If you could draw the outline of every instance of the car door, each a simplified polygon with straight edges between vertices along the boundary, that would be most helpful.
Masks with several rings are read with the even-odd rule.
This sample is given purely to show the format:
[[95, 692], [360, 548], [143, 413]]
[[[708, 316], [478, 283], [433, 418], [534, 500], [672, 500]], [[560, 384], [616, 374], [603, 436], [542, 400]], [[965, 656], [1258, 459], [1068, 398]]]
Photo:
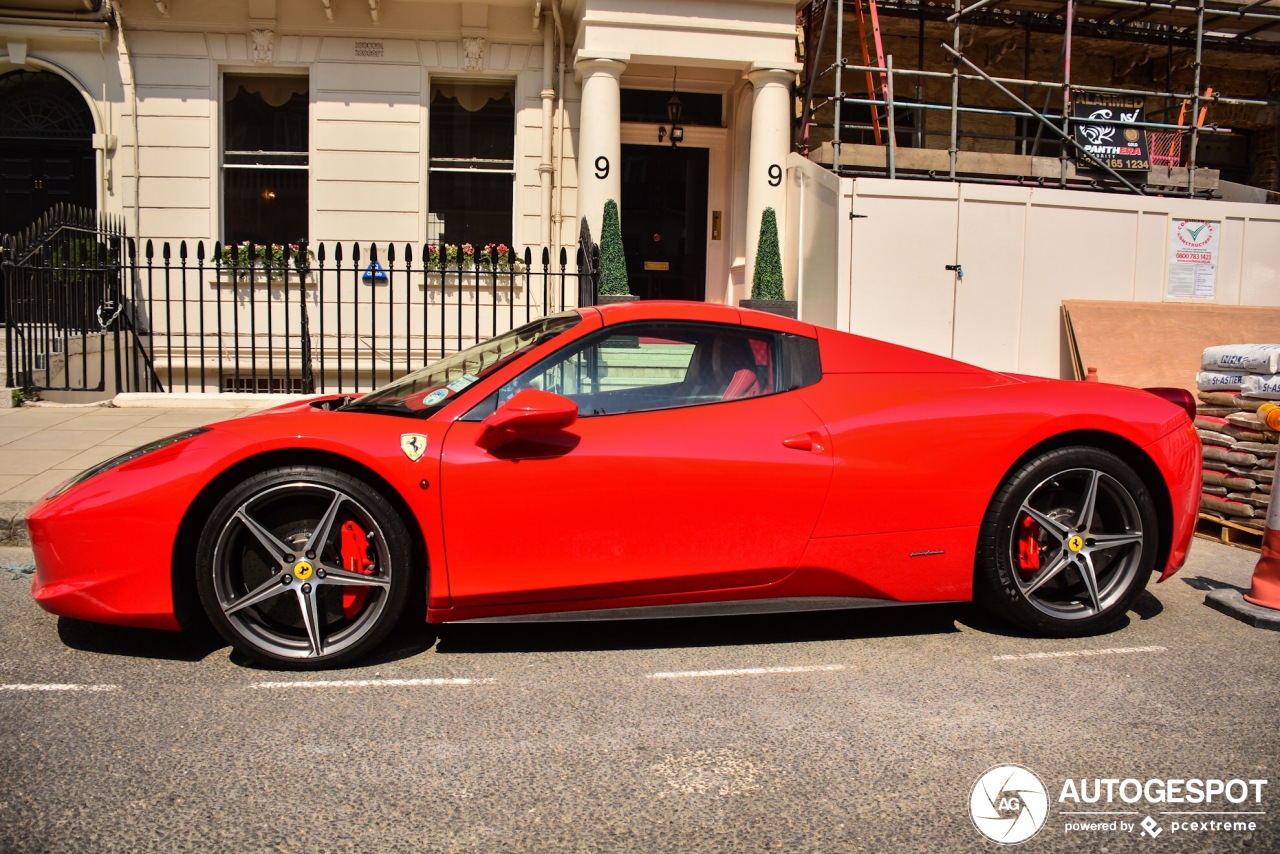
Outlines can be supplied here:
[[[777, 581], [795, 569], [825, 501], [833, 464], [823, 423], [795, 392], [785, 391], [777, 335], [728, 326], [649, 322], [606, 328], [524, 373], [471, 415], [451, 426], [442, 451], [441, 489], [450, 591], [455, 607], [646, 596], [751, 587]], [[482, 447], [486, 426], [479, 420], [523, 388], [537, 388], [577, 402], [577, 421], [565, 429], [523, 438], [495, 450]]]

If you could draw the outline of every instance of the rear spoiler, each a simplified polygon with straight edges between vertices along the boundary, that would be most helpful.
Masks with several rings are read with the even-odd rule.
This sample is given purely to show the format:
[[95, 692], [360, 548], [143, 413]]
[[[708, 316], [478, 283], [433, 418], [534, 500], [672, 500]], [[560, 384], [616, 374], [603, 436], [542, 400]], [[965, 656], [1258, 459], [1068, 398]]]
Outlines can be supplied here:
[[1195, 417], [1197, 405], [1196, 398], [1187, 390], [1180, 388], [1154, 387], [1143, 390], [1182, 408], [1193, 421]]

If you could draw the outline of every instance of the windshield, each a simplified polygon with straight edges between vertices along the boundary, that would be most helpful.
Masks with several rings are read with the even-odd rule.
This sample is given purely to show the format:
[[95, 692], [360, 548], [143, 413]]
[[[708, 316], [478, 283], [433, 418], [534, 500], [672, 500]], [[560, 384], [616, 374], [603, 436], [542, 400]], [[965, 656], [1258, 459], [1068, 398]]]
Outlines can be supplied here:
[[571, 328], [582, 320], [578, 312], [567, 312], [541, 319], [452, 355], [407, 375], [344, 406], [345, 410], [374, 411], [424, 417], [437, 411], [453, 398], [509, 361]]

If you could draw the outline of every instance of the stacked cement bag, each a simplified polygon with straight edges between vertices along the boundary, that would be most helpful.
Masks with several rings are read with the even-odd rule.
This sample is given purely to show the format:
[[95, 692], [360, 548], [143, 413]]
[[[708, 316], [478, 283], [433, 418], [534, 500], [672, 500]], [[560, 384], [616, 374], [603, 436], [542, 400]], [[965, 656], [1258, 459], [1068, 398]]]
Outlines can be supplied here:
[[1201, 506], [1202, 512], [1213, 517], [1264, 530], [1273, 484], [1279, 436], [1266, 428], [1256, 410], [1269, 401], [1280, 400], [1280, 345], [1230, 345], [1211, 347], [1205, 350], [1197, 380], [1200, 401], [1195, 422], [1203, 446], [1204, 466], [1204, 484]]

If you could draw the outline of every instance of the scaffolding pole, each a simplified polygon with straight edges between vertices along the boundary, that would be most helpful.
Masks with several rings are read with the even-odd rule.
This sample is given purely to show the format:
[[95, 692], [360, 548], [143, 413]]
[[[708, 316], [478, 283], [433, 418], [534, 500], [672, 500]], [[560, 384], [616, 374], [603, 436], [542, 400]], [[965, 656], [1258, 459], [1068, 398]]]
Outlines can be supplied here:
[[949, 144], [949, 177], [952, 181], [956, 179], [958, 156], [959, 88], [960, 84], [959, 71], [960, 65], [959, 60], [961, 53], [960, 19], [962, 11], [961, 0], [955, 0], [955, 22], [953, 26], [953, 40], [954, 54], [952, 62], [951, 109], [950, 117], [951, 121]]
[[955, 52], [947, 45], [943, 44], [943, 49], [952, 53], [957, 62], [963, 62], [1003, 93], [1033, 115], [1046, 126], [1060, 136], [1063, 141], [1069, 145], [1076, 147], [1085, 157], [1086, 161], [1091, 161], [1100, 167], [1112, 177], [1136, 194], [1145, 196], [1145, 193], [1109, 166], [1094, 159], [1083, 150], [1068, 133], [1054, 124], [1023, 101], [1010, 90], [987, 76], [980, 68], [960, 54]]
[[[1072, 54], [1077, 0], [1063, 0], [1065, 24], [1059, 64], [1062, 82], [1032, 80], [1027, 66], [1023, 80], [990, 76], [962, 54], [964, 18], [990, 5], [995, 0], [953, 0], [952, 11], [945, 19], [952, 27], [951, 45], [941, 45], [951, 57], [951, 72], [924, 71], [922, 47], [919, 70], [894, 69], [891, 57], [878, 56], [877, 64], [852, 65], [844, 56], [843, 31], [845, 0], [826, 0], [815, 65], [819, 63], [831, 4], [836, 6], [836, 60], [815, 78], [835, 70], [835, 94], [821, 105], [834, 101], [832, 170], [840, 175], [845, 105], [865, 105], [871, 109], [878, 144], [880, 126], [877, 108], [884, 107], [889, 131], [886, 166], [890, 178], [897, 178], [894, 103], [895, 75], [916, 76], [918, 93], [923, 80], [950, 78], [951, 104], [925, 103], [920, 96], [912, 108], [918, 120], [914, 129], [918, 147], [924, 148], [923, 122], [929, 110], [949, 110], [948, 180], [957, 180], [962, 113], [969, 112], [1035, 119], [1038, 123], [1037, 140], [1045, 127], [1062, 140], [1058, 185], [1068, 187], [1071, 161], [1098, 168], [1132, 192], [1143, 195], [1143, 190], [1112, 168], [1094, 158], [1074, 138], [1071, 111], [1074, 91], [1191, 102], [1191, 118], [1187, 123], [1135, 122], [1132, 127], [1148, 130], [1177, 130], [1190, 136], [1186, 192], [1189, 197], [1196, 196], [1197, 158], [1201, 133], [1230, 133], [1213, 125], [1203, 129], [1198, 118], [1207, 103], [1265, 107], [1280, 105], [1276, 98], [1247, 98], [1211, 96], [1201, 87], [1207, 24], [1226, 19], [1263, 23], [1234, 36], [1242, 40], [1263, 29], [1280, 28], [1280, 14], [1258, 10], [1265, 0], [1255, 0], [1232, 10], [1208, 5], [1211, 0], [1196, 0], [1194, 8], [1194, 81], [1191, 93], [1173, 91], [1171, 78], [1166, 79], [1164, 92], [1109, 86], [1073, 86], [1072, 79]], [[986, 81], [1023, 109], [961, 107], [961, 81]], [[1189, 13], [1192, 9], [1177, 0], [1090, 0], [1094, 3], [1149, 12]], [[867, 99], [850, 98], [844, 92], [844, 71], [866, 74], [880, 73], [882, 84], [881, 98], [872, 91]], [[1005, 84], [1022, 86], [1025, 94], [1036, 87], [1046, 89], [1046, 109], [1038, 111], [1013, 93]], [[818, 108], [813, 105], [814, 80], [810, 79], [806, 95], [806, 126], [826, 127], [813, 121]], [[1062, 111], [1053, 117], [1047, 108], [1054, 89], [1061, 92]], [[924, 18], [922, 10], [920, 21], [922, 46]], [[1023, 129], [1023, 154], [1028, 154]], [[1076, 152], [1074, 159], [1068, 152], [1068, 146]], [[866, 49], [865, 25], [862, 41]], [[962, 66], [974, 73], [962, 73]]]
[[[1062, 104], [1063, 138], [1070, 139], [1071, 82], [1073, 29], [1074, 13], [1074, 0], [1066, 0], [1066, 22], [1063, 84], [1062, 95]], [[1067, 146], [1061, 146], [1060, 151], [1060, 183], [1065, 188], [1067, 182], [1068, 166]]]
[[835, 89], [837, 98], [834, 111], [833, 160], [832, 172], [838, 175], [840, 167], [841, 139], [841, 105], [845, 95], [843, 88], [843, 68], [846, 63], [843, 51], [844, 0], [837, 0], [836, 41], [836, 54], [837, 60], [835, 82]]
[[896, 146], [894, 104], [893, 57], [890, 53], [885, 60], [886, 71], [885, 80], [885, 92], [888, 136], [887, 155], [887, 166], [890, 179], [896, 179]]
[[1197, 26], [1194, 69], [1194, 87], [1195, 95], [1190, 119], [1191, 127], [1191, 140], [1190, 153], [1188, 161], [1188, 198], [1195, 195], [1196, 162], [1198, 145], [1200, 120], [1200, 98], [1202, 50], [1205, 9], [1205, 0], [1197, 0]]
[[[1142, 90], [1090, 85], [1076, 85], [1074, 90], [1104, 94], [1127, 95], [1189, 101], [1195, 97], [1194, 93]], [[976, 74], [960, 74], [961, 80], [984, 82], [988, 79], [1009, 86], [1020, 85], [1055, 90], [1060, 90], [1063, 84], [1016, 78], [1008, 78], [989, 75], [985, 78]], [[1265, 107], [1280, 107], [1280, 100], [1221, 97], [1215, 94], [1210, 99], [1217, 104]], [[938, 72], [896, 68], [892, 71], [895, 75], [943, 80], [950, 80], [950, 72]], [[854, 72], [881, 71], [880, 67], [847, 64], [845, 70]], [[1187, 129], [1186, 125], [1159, 123], [1134, 123], [1138, 126], [1162, 127]], [[919, 105], [926, 109], [949, 109], [948, 105]], [[988, 108], [987, 112], [998, 114], [1008, 113], [1014, 115], [1018, 114], [996, 108]], [[985, 108], [962, 108], [962, 110], [975, 111]]]

